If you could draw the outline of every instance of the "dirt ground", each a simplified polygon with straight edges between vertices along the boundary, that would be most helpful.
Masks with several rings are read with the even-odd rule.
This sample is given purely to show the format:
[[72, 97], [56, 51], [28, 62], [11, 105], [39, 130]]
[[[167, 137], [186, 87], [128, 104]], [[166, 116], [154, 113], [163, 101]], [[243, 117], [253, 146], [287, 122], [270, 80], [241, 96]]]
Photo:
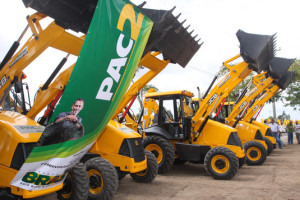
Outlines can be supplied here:
[[[167, 173], [162, 175], [158, 175], [154, 181], [150, 184], [143, 184], [135, 183], [128, 174], [120, 183], [118, 191], [113, 200], [147, 200], [186, 199], [190, 200], [203, 199], [223, 199], [221, 200], [230, 199], [274, 199], [279, 200], [283, 199], [290, 200], [295, 200], [300, 199], [300, 145], [297, 144], [296, 138], [294, 138], [294, 145], [286, 145], [283, 149], [277, 149], [273, 151], [262, 166], [250, 166], [244, 165], [235, 176], [232, 180], [225, 181], [212, 179], [206, 172], [203, 165], [188, 163], [184, 165], [175, 166]], [[56, 195], [52, 194], [44, 197], [37, 198], [34, 200], [51, 200], [56, 199]], [[287, 144], [287, 136], [283, 136], [282, 139]]]

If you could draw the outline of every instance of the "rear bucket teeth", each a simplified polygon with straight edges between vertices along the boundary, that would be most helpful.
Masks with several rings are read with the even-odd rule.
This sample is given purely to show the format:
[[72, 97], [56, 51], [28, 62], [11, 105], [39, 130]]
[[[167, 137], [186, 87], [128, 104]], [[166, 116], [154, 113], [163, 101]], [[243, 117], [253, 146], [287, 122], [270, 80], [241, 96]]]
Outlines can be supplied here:
[[[141, 9], [142, 12], [151, 19], [154, 23], [152, 31], [145, 50], [144, 54], [150, 51], [160, 51], [165, 59], [169, 59], [173, 63], [177, 63], [183, 67], [185, 67], [187, 64], [202, 45], [197, 42], [200, 40], [195, 41], [196, 36], [192, 37], [193, 31], [189, 32], [188, 30], [190, 26], [182, 27], [186, 20], [179, 22], [178, 19], [178, 14], [176, 17], [169, 11], [163, 10], [145, 9]], [[164, 31], [167, 30], [167, 33]]]
[[268, 74], [274, 79], [280, 79], [287, 71], [293, 63], [296, 60], [294, 59], [290, 59], [284, 58], [274, 57], [271, 61], [269, 65]]
[[236, 34], [240, 43], [240, 53], [244, 60], [246, 62], [250, 64], [256, 72], [260, 73], [261, 71], [265, 70], [269, 63], [273, 58], [275, 55], [275, 34], [273, 35], [266, 35], [250, 34], [245, 32], [241, 30], [237, 30], [239, 31]]

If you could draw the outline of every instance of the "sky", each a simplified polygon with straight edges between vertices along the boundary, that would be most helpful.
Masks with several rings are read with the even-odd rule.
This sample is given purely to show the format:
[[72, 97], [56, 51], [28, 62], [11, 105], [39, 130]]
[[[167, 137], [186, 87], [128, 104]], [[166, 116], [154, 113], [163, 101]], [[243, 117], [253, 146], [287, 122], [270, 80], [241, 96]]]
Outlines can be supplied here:
[[[277, 38], [276, 57], [293, 58], [300, 58], [300, 43], [299, 8], [300, 4], [299, 0], [225, 0], [149, 0], [145, 6], [147, 8], [151, 8], [168, 10], [176, 6], [176, 8], [173, 12], [175, 16], [180, 13], [179, 21], [186, 19], [184, 26], [190, 25], [189, 31], [194, 30], [193, 35], [198, 34], [197, 38], [201, 38], [200, 42], [205, 42], [185, 68], [183, 68], [176, 64], [170, 64], [157, 76], [149, 83], [156, 86], [161, 91], [167, 91], [185, 89], [190, 91], [197, 95], [197, 86], [200, 86], [201, 93], [205, 91], [216, 73], [218, 72], [223, 62], [239, 54], [239, 43], [236, 37], [236, 32], [240, 29], [246, 32], [258, 34], [271, 35], [276, 33]], [[30, 9], [25, 8], [21, 0], [0, 1], [0, 59], [1, 61], [12, 44], [19, 36], [26, 25], [26, 16], [34, 12]], [[34, 96], [40, 84], [44, 83], [52, 71], [66, 54], [52, 49], [48, 49], [29, 66], [25, 71], [28, 77], [27, 81], [29, 84], [31, 96]], [[276, 105], [276, 111], [277, 115], [282, 114], [283, 111], [290, 115], [292, 119], [300, 119], [300, 113], [289, 107], [285, 107], [279, 101]], [[272, 106], [267, 103], [258, 118], [266, 118], [272, 115]], [[71, 57], [65, 66], [66, 67], [76, 61], [76, 57]], [[138, 5], [144, 1], [141, 0], [133, 0], [132, 2]], [[25, 37], [29, 37], [28, 33]]]

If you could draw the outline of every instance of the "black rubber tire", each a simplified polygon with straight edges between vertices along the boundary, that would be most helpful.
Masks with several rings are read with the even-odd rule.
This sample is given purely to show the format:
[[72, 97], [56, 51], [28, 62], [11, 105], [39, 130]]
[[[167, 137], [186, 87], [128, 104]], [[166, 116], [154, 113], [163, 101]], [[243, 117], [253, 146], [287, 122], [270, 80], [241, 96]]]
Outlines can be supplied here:
[[86, 200], [88, 197], [88, 191], [89, 187], [88, 178], [88, 174], [85, 167], [83, 163], [77, 163], [71, 170], [68, 174], [64, 182], [64, 186], [63, 189], [57, 192], [57, 198], [60, 200]]
[[182, 160], [182, 159], [177, 158], [175, 159], [173, 164], [176, 165], [182, 165], [186, 163], [187, 161], [186, 160]]
[[[150, 136], [146, 136], [143, 140], [143, 145], [146, 150], [150, 150], [146, 148], [152, 144], [158, 145], [162, 152], [162, 158], [160, 162], [158, 162], [158, 173], [166, 173], [172, 166], [174, 162], [175, 156], [175, 151], [173, 146], [171, 142], [159, 136], [152, 135]], [[158, 152], [151, 151], [155, 156], [157, 158], [160, 156], [156, 154], [158, 153]]]
[[0, 189], [0, 199], [3, 200], [22, 200], [22, 197], [11, 194], [4, 190], [5, 191], [1, 191]]
[[267, 155], [270, 155], [273, 150], [273, 145], [271, 141], [271, 140], [266, 137], [263, 138], [265, 142], [267, 145]]
[[[265, 147], [259, 142], [257, 141], [252, 140], [247, 142], [244, 145], [245, 152], [246, 156], [246, 163], [249, 165], [260, 165], [264, 163], [267, 157], [267, 151]], [[254, 154], [251, 157], [250, 153]]]
[[144, 150], [147, 158], [147, 169], [141, 172], [136, 173], [132, 173], [130, 174], [134, 181], [141, 183], [149, 183], [153, 181], [157, 175], [158, 173], [158, 164], [155, 156], [150, 151]]
[[93, 158], [89, 160], [85, 163], [86, 169], [88, 173], [89, 179], [89, 195], [88, 199], [91, 200], [109, 200], [113, 198], [117, 191], [119, 181], [118, 180], [118, 176], [115, 168], [111, 163], [104, 159], [99, 157], [95, 158]]
[[119, 181], [123, 179], [128, 173], [128, 172], [121, 171], [119, 167], [117, 167], [115, 168], [118, 176], [118, 179]]
[[239, 168], [243, 168], [242, 167], [245, 163], [245, 157], [237, 159], [239, 160]]
[[[229, 149], [225, 147], [224, 147], [219, 146], [209, 150], [206, 155], [204, 161], [204, 165], [207, 172], [207, 173], [215, 179], [222, 180], [226, 180], [233, 179], [231, 178], [238, 172], [239, 166], [238, 158], [236, 156], [234, 152]], [[227, 171], [222, 172], [223, 169]], [[212, 161], [216, 159], [216, 162]], [[221, 163], [221, 165], [217, 163], [217, 162]], [[220, 172], [216, 171], [220, 169]], [[222, 157], [218, 159], [217, 157]], [[217, 164], [218, 165], [220, 166], [218, 168]], [[224, 166], [224, 162], [226, 163]]]

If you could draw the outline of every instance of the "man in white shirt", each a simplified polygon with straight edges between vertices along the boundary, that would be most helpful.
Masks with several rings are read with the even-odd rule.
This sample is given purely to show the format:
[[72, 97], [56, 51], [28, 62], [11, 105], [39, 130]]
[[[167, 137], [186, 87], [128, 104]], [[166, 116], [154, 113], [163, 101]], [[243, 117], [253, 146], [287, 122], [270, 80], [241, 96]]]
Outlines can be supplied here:
[[294, 127], [295, 132], [297, 141], [298, 141], [298, 144], [300, 144], [300, 123], [299, 125], [297, 120], [296, 123]]
[[273, 118], [271, 121], [272, 122], [267, 125], [271, 127], [271, 131], [272, 131], [278, 145], [279, 149], [282, 149], [282, 145], [280, 139], [280, 132], [278, 124], [274, 123], [274, 122]]

